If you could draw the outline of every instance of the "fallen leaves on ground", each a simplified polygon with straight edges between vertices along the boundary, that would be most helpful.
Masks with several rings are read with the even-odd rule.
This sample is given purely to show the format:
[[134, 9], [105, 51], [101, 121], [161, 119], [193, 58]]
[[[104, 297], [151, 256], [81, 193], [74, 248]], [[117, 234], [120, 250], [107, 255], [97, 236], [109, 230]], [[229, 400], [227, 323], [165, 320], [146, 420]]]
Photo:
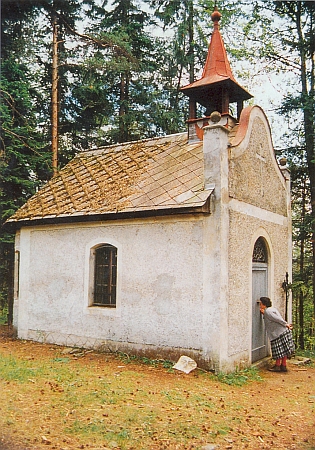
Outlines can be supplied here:
[[3, 327], [0, 336], [0, 356], [3, 366], [0, 372], [0, 450], [49, 449], [68, 450], [81, 449], [92, 450], [111, 449], [146, 450], [207, 449], [245, 449], [310, 450], [315, 448], [315, 369], [313, 364], [304, 367], [296, 366], [289, 362], [289, 373], [272, 373], [265, 370], [260, 371], [261, 381], [251, 381], [242, 386], [230, 386], [219, 381], [217, 377], [197, 369], [188, 374], [166, 368], [161, 364], [152, 366], [132, 360], [128, 363], [111, 354], [102, 354], [85, 350], [78, 351], [52, 345], [16, 340]]

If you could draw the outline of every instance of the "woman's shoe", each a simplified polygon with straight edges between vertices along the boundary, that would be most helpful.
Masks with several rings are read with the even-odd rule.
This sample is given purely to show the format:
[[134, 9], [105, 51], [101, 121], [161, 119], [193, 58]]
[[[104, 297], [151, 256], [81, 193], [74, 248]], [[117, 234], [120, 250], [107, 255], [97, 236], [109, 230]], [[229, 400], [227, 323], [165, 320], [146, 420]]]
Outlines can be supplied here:
[[280, 368], [281, 372], [287, 372], [288, 370], [286, 366], [281, 365]]
[[279, 365], [275, 365], [271, 367], [267, 370], [274, 372], [281, 372], [281, 369]]

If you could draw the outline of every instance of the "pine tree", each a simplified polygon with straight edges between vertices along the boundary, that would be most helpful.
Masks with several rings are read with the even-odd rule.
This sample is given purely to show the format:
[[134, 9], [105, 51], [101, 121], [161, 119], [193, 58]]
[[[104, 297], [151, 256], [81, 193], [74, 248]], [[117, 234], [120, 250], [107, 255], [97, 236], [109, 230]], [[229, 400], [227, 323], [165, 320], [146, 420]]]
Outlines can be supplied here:
[[[145, 77], [149, 77], [156, 65], [152, 55], [154, 51], [154, 46], [146, 28], [149, 24], [149, 14], [138, 6], [134, 0], [115, 0], [109, 9], [104, 8], [98, 11], [101, 15], [97, 24], [93, 24], [94, 36], [100, 41], [106, 39], [109, 44], [105, 49], [98, 48], [97, 52], [88, 62], [96, 64], [95, 78], [96, 84], [91, 84], [103, 93], [102, 98], [107, 97], [106, 106], [111, 104], [110, 111], [113, 115], [103, 119], [107, 126], [107, 141], [114, 142], [122, 142], [137, 139], [143, 136], [143, 124], [146, 96], [145, 90], [146, 86]], [[103, 81], [98, 75], [97, 71], [100, 70], [102, 57], [103, 59], [102, 73]]]
[[[41, 99], [34, 94], [33, 78], [27, 65], [29, 51], [28, 40], [32, 34], [32, 28], [34, 9], [31, 4], [23, 5], [17, 3], [13, 5], [3, 1], [1, 5], [2, 20], [1, 39], [2, 44], [1, 63], [0, 111], [1, 117], [0, 166], [1, 185], [0, 194], [0, 220], [2, 225], [8, 217], [16, 211], [35, 190], [41, 178], [46, 178], [48, 172], [45, 143], [38, 128], [36, 109], [33, 106], [37, 99], [39, 104]], [[8, 302], [9, 310], [9, 323], [12, 319], [12, 303], [13, 299], [12, 284], [14, 252], [13, 235], [1, 228], [0, 237], [0, 308]]]

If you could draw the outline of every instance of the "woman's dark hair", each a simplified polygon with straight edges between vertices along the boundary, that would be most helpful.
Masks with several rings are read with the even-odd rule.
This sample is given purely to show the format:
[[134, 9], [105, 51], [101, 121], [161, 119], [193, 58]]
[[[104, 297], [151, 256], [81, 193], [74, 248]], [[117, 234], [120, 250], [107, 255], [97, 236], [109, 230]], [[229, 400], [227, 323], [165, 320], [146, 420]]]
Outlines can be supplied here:
[[267, 297], [260, 297], [260, 302], [267, 307], [271, 307], [272, 305], [271, 300]]

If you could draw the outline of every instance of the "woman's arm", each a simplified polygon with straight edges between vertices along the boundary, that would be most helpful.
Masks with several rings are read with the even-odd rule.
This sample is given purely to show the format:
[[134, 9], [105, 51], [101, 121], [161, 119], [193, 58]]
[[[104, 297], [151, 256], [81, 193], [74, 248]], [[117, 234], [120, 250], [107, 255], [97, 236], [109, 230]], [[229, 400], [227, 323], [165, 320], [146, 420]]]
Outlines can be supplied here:
[[274, 309], [270, 310], [268, 307], [265, 311], [265, 315], [270, 319], [268, 320], [278, 323], [287, 327], [291, 326], [283, 319], [278, 311]]

